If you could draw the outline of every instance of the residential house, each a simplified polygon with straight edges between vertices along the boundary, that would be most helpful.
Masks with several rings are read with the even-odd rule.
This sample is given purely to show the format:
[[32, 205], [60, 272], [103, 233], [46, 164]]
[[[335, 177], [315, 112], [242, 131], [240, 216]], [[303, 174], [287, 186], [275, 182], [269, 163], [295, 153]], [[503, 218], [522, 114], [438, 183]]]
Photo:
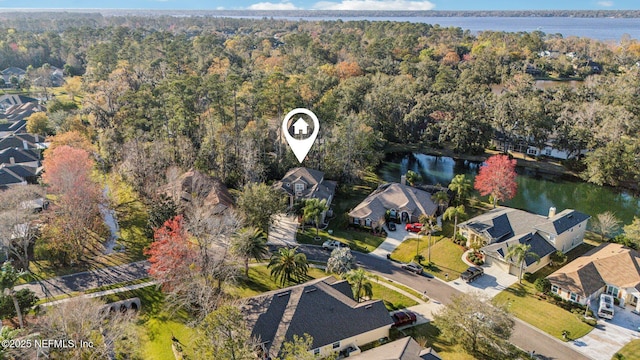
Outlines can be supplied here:
[[396, 360], [441, 360], [442, 358], [438, 355], [436, 351], [431, 348], [424, 348], [417, 343], [412, 337], [404, 337], [404, 338], [379, 346], [363, 352], [354, 356], [353, 355], [349, 356], [349, 360], [368, 360], [373, 359]]
[[605, 243], [591, 250], [587, 253], [564, 266], [547, 277], [551, 285], [551, 291], [564, 299], [582, 304], [598, 304], [597, 300], [600, 294], [604, 293], [609, 294], [618, 299], [621, 306], [630, 306], [636, 313], [640, 313], [640, 252], [616, 243]]
[[537, 156], [545, 156], [564, 160], [582, 156], [588, 153], [589, 149], [581, 149], [573, 152], [559, 148], [556, 144], [556, 136], [552, 134], [547, 140], [542, 147], [538, 147], [531, 145], [524, 139], [517, 137], [513, 139], [510, 138], [500, 131], [494, 131], [494, 137], [491, 141], [491, 145], [498, 151], [513, 151], [525, 154], [532, 157]]
[[[292, 208], [296, 200], [297, 201], [315, 198], [321, 200], [326, 200], [327, 206], [330, 207], [334, 196], [337, 185], [337, 181], [325, 180], [323, 172], [313, 169], [302, 167], [298, 167], [290, 170], [286, 173], [282, 179], [274, 184], [274, 188], [280, 189], [288, 194], [289, 200], [289, 204]], [[324, 222], [326, 211], [321, 215], [321, 220]]]
[[418, 189], [414, 187], [399, 183], [387, 183], [381, 185], [372, 193], [353, 209], [349, 213], [349, 223], [351, 224], [374, 228], [380, 227], [385, 223], [388, 210], [391, 218], [397, 218], [404, 222], [417, 222], [421, 215], [434, 215], [438, 207], [431, 199], [431, 194], [426, 191]]
[[201, 202], [213, 215], [222, 215], [229, 209], [233, 207], [233, 200], [226, 186], [221, 180], [202, 173], [196, 170], [190, 170], [179, 176], [160, 190], [172, 199], [181, 211], [196, 199]]
[[1, 96], [0, 97], [0, 110], [5, 110], [12, 106], [17, 105], [21, 105], [27, 103], [38, 103], [37, 99], [29, 97], [23, 95], [11, 94], [6, 94]]
[[21, 120], [13, 122], [4, 122], [0, 119], [0, 138], [3, 138], [12, 134], [22, 133], [26, 132], [26, 120]]
[[0, 190], [4, 190], [10, 187], [20, 185], [26, 185], [27, 183], [26, 179], [23, 178], [14, 172], [9, 169], [3, 168], [5, 167], [0, 167]]
[[531, 245], [530, 251], [536, 254], [537, 258], [530, 256], [525, 259], [524, 272], [534, 272], [549, 263], [551, 254], [557, 251], [567, 252], [583, 242], [585, 231], [590, 216], [569, 208], [557, 214], [554, 207], [550, 208], [548, 216], [544, 216], [506, 207], [499, 207], [486, 213], [459, 224], [460, 233], [467, 238], [467, 246], [480, 246], [480, 251], [484, 254], [487, 265], [494, 265], [511, 274], [519, 275], [519, 268], [514, 259], [505, 257], [509, 247], [518, 243]]
[[11, 78], [15, 76], [16, 78], [21, 79], [26, 75], [26, 71], [23, 69], [16, 67], [8, 67], [0, 72], [4, 81], [6, 86], [11, 84]]
[[0, 150], [11, 148], [19, 148], [27, 150], [40, 149], [44, 149], [48, 146], [43, 136], [36, 134], [22, 133], [17, 134], [10, 134], [0, 139]]
[[310, 352], [322, 358], [336, 352], [346, 355], [359, 352], [359, 346], [389, 337], [389, 330], [393, 322], [382, 300], [369, 300], [359, 303], [354, 300], [351, 287], [348, 282], [330, 276], [286, 288], [265, 293], [249, 299], [241, 308], [254, 337], [260, 342], [264, 358], [276, 358], [284, 342], [293, 340], [293, 335], [309, 334], [313, 339]]
[[30, 167], [36, 168], [40, 168], [40, 158], [39, 153], [33, 150], [28, 149], [16, 148], [7, 148], [0, 151], [0, 164], [14, 165], [17, 164]]

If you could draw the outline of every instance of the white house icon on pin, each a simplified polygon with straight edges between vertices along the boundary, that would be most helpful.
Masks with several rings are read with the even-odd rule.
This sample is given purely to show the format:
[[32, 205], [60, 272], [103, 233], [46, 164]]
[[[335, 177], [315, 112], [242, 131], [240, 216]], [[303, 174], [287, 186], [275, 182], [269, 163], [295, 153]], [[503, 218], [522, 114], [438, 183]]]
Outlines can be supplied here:
[[294, 135], [300, 134], [304, 135], [308, 135], [309, 125], [306, 121], [301, 118], [299, 118], [293, 125], [294, 131]]

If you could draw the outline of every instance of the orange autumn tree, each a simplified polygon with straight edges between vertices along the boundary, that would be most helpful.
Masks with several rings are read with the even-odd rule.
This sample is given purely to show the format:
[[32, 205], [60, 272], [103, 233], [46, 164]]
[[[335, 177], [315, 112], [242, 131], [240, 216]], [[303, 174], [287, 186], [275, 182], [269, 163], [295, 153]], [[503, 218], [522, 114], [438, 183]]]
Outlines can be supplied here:
[[47, 224], [43, 231], [43, 246], [52, 261], [59, 264], [66, 265], [79, 261], [84, 253], [100, 251], [99, 242], [107, 233], [106, 227], [101, 216], [99, 206], [102, 198], [99, 186], [91, 177], [93, 161], [86, 150], [65, 145], [46, 150], [43, 163], [44, 171], [42, 178], [44, 182], [55, 197]]
[[494, 209], [499, 201], [503, 201], [511, 199], [516, 195], [517, 189], [515, 166], [516, 166], [516, 160], [511, 160], [505, 155], [494, 155], [488, 159], [480, 169], [478, 174], [475, 179], [474, 188], [479, 191], [482, 196], [491, 195], [493, 202]]

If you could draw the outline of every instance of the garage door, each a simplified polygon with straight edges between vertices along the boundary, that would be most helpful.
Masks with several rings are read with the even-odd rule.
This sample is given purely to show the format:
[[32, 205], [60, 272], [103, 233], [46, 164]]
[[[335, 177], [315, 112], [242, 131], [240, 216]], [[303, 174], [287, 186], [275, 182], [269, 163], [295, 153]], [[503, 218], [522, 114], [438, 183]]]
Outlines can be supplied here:
[[490, 256], [486, 256], [486, 264], [492, 266], [492, 267], [496, 267], [505, 272], [508, 273], [510, 265], [500, 260]]

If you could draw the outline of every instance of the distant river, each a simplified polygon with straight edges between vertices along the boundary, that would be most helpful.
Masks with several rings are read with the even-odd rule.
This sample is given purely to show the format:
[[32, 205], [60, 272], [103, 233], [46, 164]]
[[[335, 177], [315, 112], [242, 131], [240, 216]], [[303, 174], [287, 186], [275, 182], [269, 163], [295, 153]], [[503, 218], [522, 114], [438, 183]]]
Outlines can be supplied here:
[[[564, 180], [557, 176], [541, 174], [537, 174], [532, 170], [517, 167], [518, 177], [517, 176], [518, 189], [516, 197], [503, 204], [542, 215], [547, 215], [550, 207], [555, 206], [559, 212], [567, 208], [575, 209], [593, 216], [606, 211], [611, 211], [626, 224], [632, 223], [634, 216], [640, 216], [640, 198], [625, 192], [584, 182]], [[381, 169], [380, 174], [385, 181], [399, 181], [402, 174], [409, 170], [414, 171], [422, 175], [424, 184], [439, 184], [447, 186], [456, 174], [464, 174], [473, 180], [477, 174], [480, 163], [415, 153], [413, 154], [389, 154], [387, 159], [388, 163]]]
[[[566, 37], [572, 36], [587, 37], [605, 41], [619, 41], [624, 34], [628, 34], [631, 38], [640, 39], [640, 18], [591, 18], [559, 17], [340, 17], [344, 21], [360, 20], [381, 21], [416, 22], [432, 24], [438, 24], [442, 27], [458, 27], [469, 30], [475, 34], [481, 31], [490, 30], [512, 32], [530, 32], [539, 30], [547, 34], [554, 34], [559, 33]], [[323, 20], [337, 20], [337, 17], [299, 17], [273, 16], [273, 18], [314, 21]], [[243, 18], [263, 18], [259, 16], [232, 16]]]

